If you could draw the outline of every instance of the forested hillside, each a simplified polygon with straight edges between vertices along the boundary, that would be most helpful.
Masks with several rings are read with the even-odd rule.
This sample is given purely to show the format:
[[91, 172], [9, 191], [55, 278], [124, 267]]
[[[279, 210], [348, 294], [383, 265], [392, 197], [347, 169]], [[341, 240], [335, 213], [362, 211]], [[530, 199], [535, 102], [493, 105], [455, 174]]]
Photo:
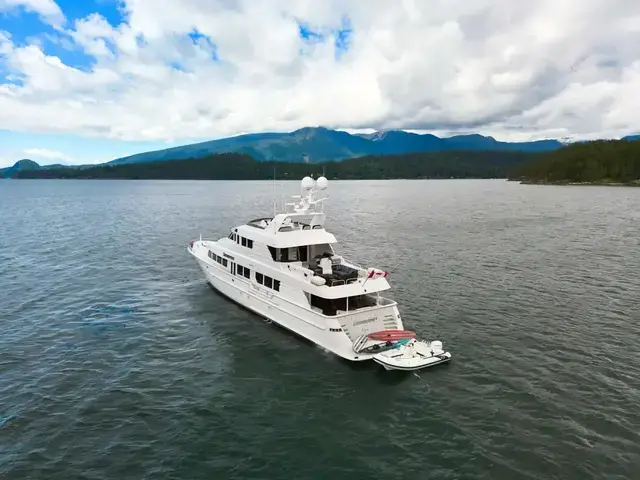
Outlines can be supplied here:
[[505, 178], [510, 168], [524, 163], [532, 159], [534, 154], [521, 152], [425, 152], [402, 155], [368, 156], [343, 161], [311, 164], [280, 162], [259, 162], [247, 155], [231, 153], [211, 155], [203, 158], [117, 165], [103, 165], [85, 169], [67, 168], [43, 169], [17, 172], [16, 178], [93, 178], [116, 179], [178, 179], [255, 180], [272, 178], [275, 166], [277, 178], [299, 179], [306, 175], [324, 173], [328, 178], [349, 179], [424, 178]]
[[597, 141], [574, 144], [555, 151], [539, 154], [532, 162], [519, 166], [511, 171], [509, 178], [513, 180], [520, 180], [527, 183], [598, 183], [607, 184], [616, 183], [625, 184], [640, 183], [640, 141], [626, 140], [610, 140], [608, 141]]

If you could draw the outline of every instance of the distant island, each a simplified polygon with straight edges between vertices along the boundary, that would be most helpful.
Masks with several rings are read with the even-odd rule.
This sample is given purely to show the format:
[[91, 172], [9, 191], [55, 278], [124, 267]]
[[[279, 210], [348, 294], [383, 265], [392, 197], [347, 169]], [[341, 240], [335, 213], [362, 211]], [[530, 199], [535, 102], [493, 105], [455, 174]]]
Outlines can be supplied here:
[[81, 168], [57, 166], [53, 168], [34, 167], [12, 171], [12, 178], [23, 179], [140, 179], [195, 180], [258, 180], [273, 179], [274, 171], [278, 179], [288, 178], [297, 180], [309, 174], [324, 175], [333, 179], [411, 179], [430, 178], [437, 179], [460, 178], [505, 178], [512, 167], [530, 162], [535, 154], [523, 152], [477, 152], [454, 151], [450, 152], [423, 152], [400, 155], [366, 156], [337, 162], [301, 163], [257, 161], [248, 155], [233, 153], [214, 154], [201, 158], [125, 164], [110, 164]]
[[510, 170], [509, 179], [528, 184], [583, 185], [603, 185], [640, 186], [640, 141], [640, 137], [624, 140], [601, 140], [574, 144], [552, 152], [548, 152], [537, 156], [530, 162], [519, 165]]

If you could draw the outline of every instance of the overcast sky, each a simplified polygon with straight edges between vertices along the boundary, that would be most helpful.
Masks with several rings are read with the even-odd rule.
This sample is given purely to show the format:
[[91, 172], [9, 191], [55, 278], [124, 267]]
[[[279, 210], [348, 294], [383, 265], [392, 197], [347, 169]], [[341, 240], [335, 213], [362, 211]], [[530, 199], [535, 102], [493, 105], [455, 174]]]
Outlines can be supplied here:
[[293, 0], [0, 0], [0, 167], [27, 156], [41, 163], [92, 163], [142, 151], [249, 132], [286, 131], [317, 125], [343, 129], [408, 129], [446, 135], [475, 132], [506, 140], [553, 138], [610, 138], [640, 132], [640, 0], [625, 0]]

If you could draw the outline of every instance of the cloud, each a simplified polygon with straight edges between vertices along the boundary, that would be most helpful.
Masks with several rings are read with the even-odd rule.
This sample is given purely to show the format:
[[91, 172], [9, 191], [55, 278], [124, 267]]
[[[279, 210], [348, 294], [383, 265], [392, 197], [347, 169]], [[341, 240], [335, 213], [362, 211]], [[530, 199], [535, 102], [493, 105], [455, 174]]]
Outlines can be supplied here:
[[[578, 136], [582, 137], [619, 136], [639, 129], [637, 116], [640, 106], [640, 4], [635, 0], [588, 0], [559, 4], [555, 1], [461, 0], [319, 0], [124, 0], [124, 23], [112, 25], [98, 13], [70, 22], [58, 37], [91, 57], [91, 63], [82, 68], [70, 66], [35, 43], [20, 46], [0, 33], [0, 51], [9, 81], [0, 80], [0, 128], [39, 132], [61, 132], [128, 140], [182, 140], [213, 138], [247, 132], [291, 130], [312, 124], [338, 128], [399, 128], [450, 133], [476, 131], [508, 139]], [[53, 1], [19, 1], [49, 18], [56, 15]]]
[[28, 11], [39, 14], [45, 22], [53, 26], [59, 27], [64, 23], [65, 19], [64, 14], [56, 3], [52, 0], [0, 0], [0, 12], [13, 10], [21, 7]]
[[32, 148], [24, 150], [25, 155], [32, 159], [42, 159], [60, 161], [66, 163], [73, 163], [73, 159], [67, 155], [61, 152], [47, 149], [39, 148]]

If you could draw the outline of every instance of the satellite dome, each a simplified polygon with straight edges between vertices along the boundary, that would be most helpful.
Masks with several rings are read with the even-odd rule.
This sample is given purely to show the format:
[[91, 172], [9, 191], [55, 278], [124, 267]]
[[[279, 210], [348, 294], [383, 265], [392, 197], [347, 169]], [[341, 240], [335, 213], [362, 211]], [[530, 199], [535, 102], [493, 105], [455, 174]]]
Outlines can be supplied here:
[[318, 189], [323, 190], [327, 188], [328, 186], [328, 180], [323, 176], [322, 176], [317, 179], [316, 184]]
[[301, 185], [303, 190], [309, 190], [313, 188], [314, 182], [312, 178], [308, 176], [307, 176], [303, 178], [302, 181]]

